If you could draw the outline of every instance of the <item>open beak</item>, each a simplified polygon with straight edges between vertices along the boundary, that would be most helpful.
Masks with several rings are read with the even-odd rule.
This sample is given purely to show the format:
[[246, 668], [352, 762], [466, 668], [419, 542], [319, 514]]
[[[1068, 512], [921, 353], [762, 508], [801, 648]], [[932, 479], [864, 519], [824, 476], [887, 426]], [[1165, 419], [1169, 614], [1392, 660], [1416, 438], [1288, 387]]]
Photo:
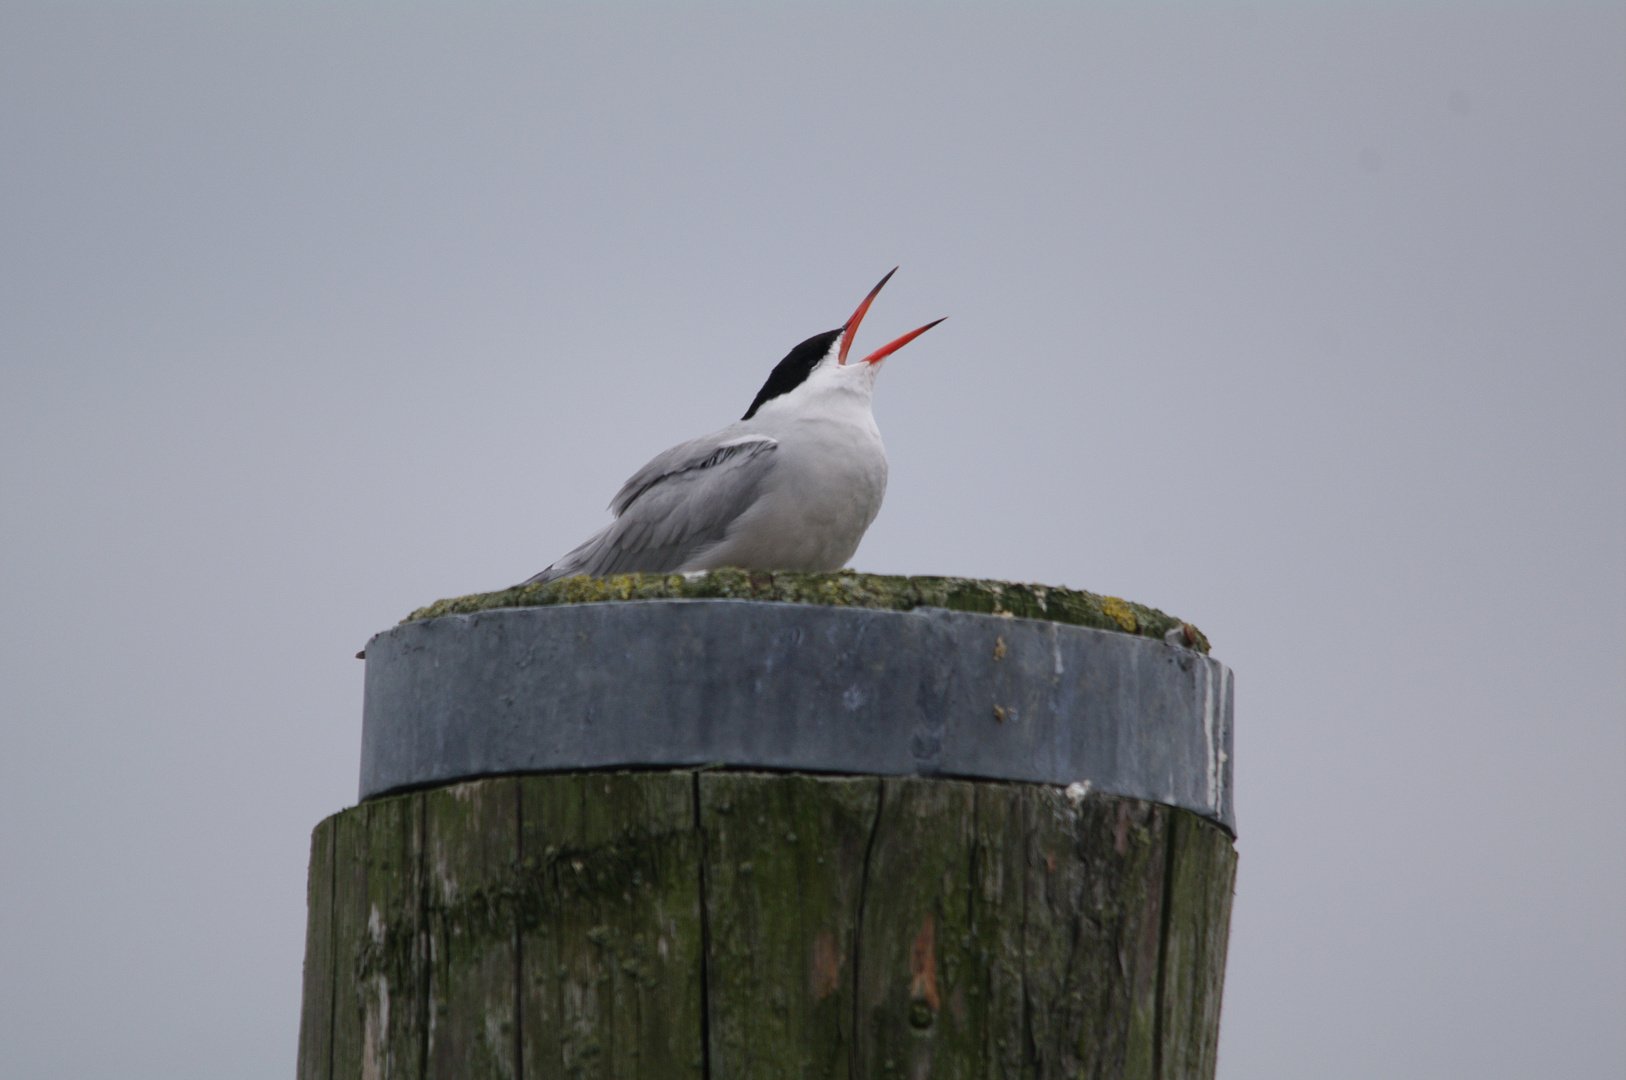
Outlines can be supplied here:
[[[896, 271], [896, 266], [869, 293], [845, 325], [838, 360], [838, 365], [845, 365], [848, 353], [861, 321], [878, 293]], [[945, 319], [938, 319], [906, 334], [885, 345], [862, 359], [860, 363], [877, 363]]]

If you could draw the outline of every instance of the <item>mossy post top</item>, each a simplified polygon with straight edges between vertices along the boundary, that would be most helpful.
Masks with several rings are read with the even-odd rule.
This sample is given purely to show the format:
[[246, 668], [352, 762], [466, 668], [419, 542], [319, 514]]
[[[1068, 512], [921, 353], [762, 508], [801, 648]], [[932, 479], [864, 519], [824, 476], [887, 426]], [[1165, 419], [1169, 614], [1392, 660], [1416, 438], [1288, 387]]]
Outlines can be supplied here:
[[410, 614], [403, 622], [496, 609], [599, 602], [687, 599], [733, 599], [900, 611], [929, 607], [966, 612], [1037, 619], [1133, 634], [1164, 640], [1171, 630], [1184, 629], [1184, 643], [1202, 653], [1210, 651], [1207, 638], [1193, 627], [1158, 610], [1113, 597], [1062, 587], [954, 577], [876, 575], [852, 572], [806, 573], [722, 569], [691, 574], [632, 574], [598, 578], [578, 577], [437, 601]]
[[1146, 799], [1192, 810], [1234, 831], [1231, 797], [1232, 676], [1196, 629], [1154, 609], [1082, 591], [970, 579], [723, 571], [700, 574], [578, 578], [437, 602], [367, 643], [361, 797], [504, 773], [695, 765], [855, 774], [949, 776], [1042, 782]]

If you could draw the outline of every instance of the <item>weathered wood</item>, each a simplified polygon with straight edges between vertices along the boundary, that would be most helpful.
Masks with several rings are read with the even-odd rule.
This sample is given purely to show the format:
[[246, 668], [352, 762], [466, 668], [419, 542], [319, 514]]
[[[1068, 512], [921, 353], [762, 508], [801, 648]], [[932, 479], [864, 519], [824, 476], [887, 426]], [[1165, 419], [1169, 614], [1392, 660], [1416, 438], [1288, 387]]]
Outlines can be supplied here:
[[451, 786], [426, 793], [423, 797], [425, 860], [425, 923], [429, 939], [428, 1006], [432, 1018], [427, 1035], [425, 1076], [437, 1080], [515, 1080], [519, 1055], [515, 1025], [517, 997], [514, 907], [506, 894], [519, 856], [517, 780], [496, 779]]
[[329, 948], [334, 958], [331, 1046], [327, 1055], [327, 1071], [300, 1080], [316, 1080], [316, 1076], [338, 1078], [359, 1076], [363, 1053], [363, 1027], [359, 957], [371, 942], [368, 928], [369, 820], [381, 803], [354, 808], [330, 819], [334, 830], [332, 942]]
[[883, 783], [880, 815], [865, 881], [858, 951], [856, 1076], [874, 1077], [951, 1075], [952, 1062], [999, 1062], [1011, 1039], [1000, 1028], [998, 1012], [988, 1007], [988, 1000], [1012, 997], [1002, 979], [1020, 960], [995, 948], [1006, 913], [991, 907], [992, 919], [979, 919], [974, 873], [977, 850], [991, 851], [995, 845], [977, 845], [975, 811], [976, 785], [961, 780], [889, 779]]
[[1024, 790], [1029, 807], [1024, 981], [1030, 1022], [1034, 1074], [1046, 1076], [1145, 1080], [1154, 1076], [1154, 1043], [1166, 824], [1173, 811], [1155, 804], [1103, 797], [1069, 798], [1059, 790], [1034, 786]]
[[302, 1014], [298, 1056], [298, 1076], [328, 1080], [332, 1039], [334, 960], [333, 952], [334, 840], [337, 818], [329, 818], [318, 825], [312, 834], [307, 889], [307, 931], [303, 978]]
[[350, 894], [341, 894], [337, 912], [345, 915], [344, 927], [358, 930], [350, 939], [336, 938], [337, 973], [335, 995], [338, 1011], [356, 1019], [342, 1029], [359, 1040], [353, 1043], [339, 1039], [341, 1025], [336, 1021], [333, 1080], [362, 1077], [392, 1080], [422, 1077], [430, 1027], [426, 1010], [426, 943], [423, 880], [423, 796], [413, 795], [364, 804], [361, 835], [353, 838]]
[[313, 836], [306, 983], [299, 1056], [299, 1080], [455, 1077], [722, 1078], [937, 1077], [1208, 1079], [1213, 1076], [1235, 853], [1224, 831], [1187, 812], [1116, 796], [1069, 794], [1041, 785], [918, 778], [835, 777], [678, 770], [495, 778], [366, 804], [328, 819]]
[[1167, 909], [1163, 945], [1160, 1023], [1160, 1055], [1163, 1077], [1213, 1076], [1216, 1065], [1219, 1017], [1236, 862], [1235, 850], [1228, 836], [1214, 826], [1188, 813], [1172, 814], [1169, 835], [1169, 878], [1165, 890]]
[[704, 867], [708, 924], [708, 999], [710, 1075], [716, 1079], [848, 1077], [852, 1045], [854, 946], [865, 856], [874, 829], [880, 782], [876, 777], [832, 778], [717, 772], [698, 776], [700, 820], [706, 843]]
[[699, 839], [695, 826], [693, 773], [684, 772], [576, 774], [531, 777], [520, 780], [521, 870], [515, 891], [519, 906], [524, 1076], [537, 1079], [556, 1077], [610, 1078], [702, 1076], [704, 1071]]
[[856, 1075], [953, 1075], [953, 1062], [980, 1061], [981, 1076], [1153, 1077], [1165, 827], [1170, 811], [1150, 804], [1105, 797], [1070, 799], [1055, 789], [1038, 786], [889, 778], [866, 892], [862, 946], [862, 1005], [866, 1019]]
[[[951, 1012], [960, 1012], [962, 998], [968, 1001], [970, 1014], [978, 1018], [982, 1056], [988, 1077], [1014, 1078], [1029, 1075], [1030, 1039], [1026, 979], [1028, 941], [1029, 887], [1027, 867], [1030, 846], [1031, 790], [1027, 785], [973, 785], [974, 887], [970, 899], [974, 952], [967, 958], [971, 966], [963, 993], [957, 989], [950, 995]], [[946, 965], [952, 977], [954, 960], [951, 955]]]

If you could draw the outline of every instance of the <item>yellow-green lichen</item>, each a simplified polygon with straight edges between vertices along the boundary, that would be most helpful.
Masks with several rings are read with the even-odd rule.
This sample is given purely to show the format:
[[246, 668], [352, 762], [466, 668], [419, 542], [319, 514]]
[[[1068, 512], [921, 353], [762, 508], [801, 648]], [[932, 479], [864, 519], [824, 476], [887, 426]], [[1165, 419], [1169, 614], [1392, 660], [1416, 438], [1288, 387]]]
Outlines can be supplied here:
[[752, 571], [728, 568], [695, 574], [627, 574], [602, 578], [576, 577], [439, 601], [414, 611], [404, 622], [503, 608], [600, 602], [676, 599], [734, 599], [858, 607], [900, 611], [926, 607], [1047, 620], [1163, 639], [1169, 631], [1184, 627], [1186, 640], [1198, 651], [1209, 652], [1209, 642], [1200, 631], [1159, 610], [1081, 590], [979, 579], [878, 575], [853, 572], [811, 573]]
[[1129, 606], [1128, 600], [1121, 600], [1114, 596], [1102, 596], [1101, 601], [1101, 609], [1125, 634], [1132, 634], [1139, 629], [1139, 619], [1135, 618], [1135, 609]]

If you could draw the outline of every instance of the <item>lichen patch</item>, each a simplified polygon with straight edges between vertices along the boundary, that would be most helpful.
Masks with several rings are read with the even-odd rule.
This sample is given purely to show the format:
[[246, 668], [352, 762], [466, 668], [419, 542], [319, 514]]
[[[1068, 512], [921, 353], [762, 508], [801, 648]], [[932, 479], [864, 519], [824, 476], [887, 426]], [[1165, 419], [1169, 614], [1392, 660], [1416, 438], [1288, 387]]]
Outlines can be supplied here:
[[1170, 630], [1182, 629], [1196, 651], [1209, 652], [1209, 641], [1196, 628], [1158, 610], [1116, 598], [1061, 587], [952, 577], [874, 575], [854, 572], [812, 573], [755, 571], [727, 568], [698, 574], [630, 574], [596, 578], [581, 576], [439, 601], [414, 611], [404, 622], [507, 608], [568, 604], [683, 599], [734, 599], [904, 611], [925, 607], [1042, 620], [1126, 633], [1162, 640]]

